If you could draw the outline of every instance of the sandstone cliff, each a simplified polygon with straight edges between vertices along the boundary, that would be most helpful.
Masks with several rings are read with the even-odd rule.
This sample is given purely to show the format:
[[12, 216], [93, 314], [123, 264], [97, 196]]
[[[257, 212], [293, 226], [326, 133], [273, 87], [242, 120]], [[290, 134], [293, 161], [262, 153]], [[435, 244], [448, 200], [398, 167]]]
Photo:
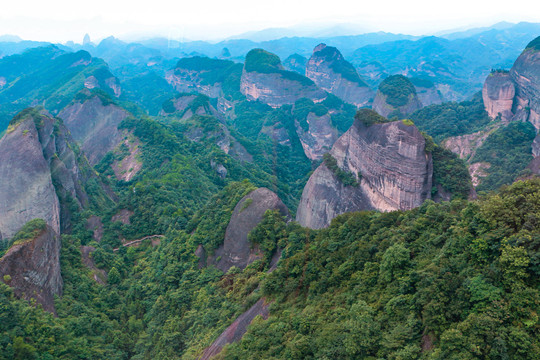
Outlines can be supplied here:
[[54, 296], [62, 294], [63, 285], [60, 270], [60, 264], [59, 260], [61, 243], [57, 232], [40, 220], [35, 220], [27, 225], [33, 225], [30, 230], [26, 225], [23, 229], [24, 233], [22, 237], [12, 245], [5, 255], [0, 260], [0, 278], [13, 288], [16, 296], [27, 300], [34, 299], [47, 311], [55, 313]]
[[[306, 66], [308, 59], [298, 54], [294, 54], [292, 55], [291, 55], [283, 61], [283, 65], [286, 70], [293, 71], [298, 73], [302, 75], [304, 75], [306, 70]], [[1, 81], [0, 84], [1, 86]]]
[[275, 193], [265, 188], [258, 188], [242, 198], [235, 207], [225, 233], [225, 237], [223, 245], [218, 248], [210, 261], [215, 261], [212, 259], [220, 259], [216, 263], [217, 268], [226, 272], [233, 266], [243, 269], [248, 265], [255, 260], [263, 257], [262, 253], [256, 248], [253, 248], [248, 239], [249, 232], [257, 226], [263, 218], [264, 214], [267, 210], [277, 210], [284, 215], [288, 215], [288, 209]]
[[332, 126], [331, 117], [330, 113], [319, 116], [313, 112], [309, 112], [306, 121], [308, 125], [308, 129], [304, 130], [296, 120], [295, 124], [297, 133], [305, 153], [310, 160], [320, 160], [324, 153], [328, 152], [338, 138], [338, 130]]
[[240, 91], [249, 100], [258, 100], [273, 107], [279, 107], [286, 104], [294, 104], [299, 98], [308, 98], [316, 102], [320, 102], [326, 98], [326, 92], [320, 89], [309, 79], [295, 72], [284, 70], [278, 57], [261, 49], [253, 49], [247, 55], [242, 74], [240, 85]]
[[421, 78], [410, 78], [411, 81], [415, 88], [418, 98], [421, 103], [423, 107], [428, 106], [434, 104], [442, 104], [442, 97], [440, 93], [434, 84], [434, 83], [427, 79]]
[[322, 89], [335, 95], [345, 101], [358, 107], [367, 106], [373, 99], [373, 92], [366, 83], [360, 77], [353, 66], [347, 61], [343, 57], [337, 48], [320, 44], [314, 49], [313, 53], [306, 66], [306, 76], [312, 80]]
[[[388, 122], [370, 110], [360, 110], [353, 125], [334, 145], [330, 153], [333, 164], [325, 160], [311, 176], [303, 191], [296, 218], [301, 225], [317, 229], [328, 226], [331, 220], [338, 215], [346, 212], [375, 209], [380, 211], [407, 210], [421, 205], [424, 200], [429, 198], [432, 185], [432, 165], [431, 154], [425, 152], [425, 139], [416, 128], [401, 121]], [[350, 178], [347, 186], [344, 180], [345, 175]], [[370, 119], [376, 119], [372, 125]], [[356, 184], [350, 184], [353, 180]]]
[[401, 75], [394, 75], [387, 78], [380, 84], [372, 106], [373, 110], [385, 117], [392, 118], [396, 117], [400, 119], [404, 118], [415, 111], [421, 108], [422, 104], [418, 98], [415, 87], [414, 86], [409, 79]]
[[57, 116], [61, 118], [75, 140], [80, 144], [81, 148], [87, 157], [91, 165], [97, 164], [106, 153], [114, 149], [126, 135], [118, 129], [118, 125], [129, 115], [125, 110], [111, 102], [99, 96], [86, 93], [86, 95], [81, 101], [76, 101], [62, 110]]
[[[60, 204], [52, 182], [50, 167], [44, 155], [43, 148], [33, 114], [27, 112], [22, 113], [11, 122], [6, 134], [0, 141], [0, 232], [2, 239], [10, 238], [28, 221], [38, 218], [44, 219], [54, 232], [60, 233]], [[36, 119], [39, 125], [40, 116], [36, 114]]]
[[500, 71], [498, 72], [492, 72], [486, 79], [482, 91], [482, 95], [485, 108], [489, 116], [494, 119], [500, 114], [503, 121], [507, 122], [511, 120], [513, 117], [512, 109], [516, 90], [514, 83], [509, 73]]
[[510, 71], [510, 75], [516, 86], [516, 96], [514, 102], [514, 112], [517, 120], [527, 120], [533, 124], [537, 130], [540, 130], [540, 36], [527, 45], [526, 49], [522, 53], [515, 62]]

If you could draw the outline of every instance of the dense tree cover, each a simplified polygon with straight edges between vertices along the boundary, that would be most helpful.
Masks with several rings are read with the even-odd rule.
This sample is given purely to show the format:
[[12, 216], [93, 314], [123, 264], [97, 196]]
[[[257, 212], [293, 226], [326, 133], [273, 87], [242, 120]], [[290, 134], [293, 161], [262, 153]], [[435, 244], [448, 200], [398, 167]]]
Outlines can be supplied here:
[[73, 53], [67, 53], [52, 45], [47, 47], [37, 48], [28, 50], [21, 54], [0, 59], [0, 72], [7, 82], [0, 90], [0, 130], [4, 130], [11, 118], [18, 112], [36, 102], [41, 104], [50, 111], [57, 111], [68, 105], [80, 90], [85, 88], [84, 81], [92, 75], [99, 86], [112, 94], [112, 89], [107, 85], [106, 80], [114, 77], [110, 72], [106, 63], [100, 59], [93, 58], [85, 50]]
[[419, 110], [410, 115], [410, 117], [419, 129], [425, 131], [430, 135], [438, 142], [439, 142], [449, 137], [473, 133], [482, 129], [492, 121], [485, 110], [482, 98], [481, 93], [477, 93], [470, 101], [465, 101], [460, 103], [454, 102], [449, 102], [438, 105], [430, 105]]
[[[539, 249], [540, 179], [517, 183], [492, 196], [470, 203], [460, 200], [438, 204], [428, 201], [413, 211], [384, 213], [366, 212], [345, 214], [335, 219], [329, 228], [319, 231], [289, 230], [283, 261], [261, 284], [264, 296], [272, 303], [269, 320], [256, 319], [240, 342], [227, 347], [220, 359], [378, 359], [537, 359], [540, 355], [538, 309], [540, 305]], [[290, 246], [302, 249], [290, 253], [286, 249]]]
[[484, 162], [489, 163], [489, 167], [486, 171], [489, 175], [482, 179], [480, 183], [477, 187], [478, 191], [487, 190], [496, 190], [501, 186], [513, 182], [518, 176], [523, 175], [523, 171], [533, 158], [531, 148], [532, 143], [536, 135], [536, 131], [533, 125], [528, 122], [513, 122], [504, 127], [500, 128], [493, 132], [476, 152], [470, 162]]
[[368, 109], [359, 109], [355, 115], [355, 120], [360, 122], [364, 125], [368, 127], [375, 124], [381, 124], [386, 123], [391, 121], [380, 115], [376, 112], [372, 110]]
[[278, 56], [262, 49], [253, 49], [247, 53], [244, 66], [245, 71], [250, 72], [256, 72], [268, 74], [280, 74], [285, 79], [298, 82], [305, 86], [315, 86], [314, 82], [310, 79], [293, 71], [284, 70], [281, 64], [281, 61]]
[[173, 88], [164, 78], [153, 72], [149, 72], [141, 75], [135, 76], [122, 82], [123, 92], [122, 97], [126, 99], [137, 103], [147, 110], [149, 115], [158, 115], [161, 109], [161, 104], [173, 95], [175, 91]]
[[444, 191], [450, 194], [454, 198], [466, 199], [469, 195], [472, 187], [471, 179], [466, 165], [464, 161], [460, 159], [457, 155], [446, 149], [435, 145], [431, 151], [433, 162], [433, 184], [432, 195], [435, 196], [438, 192], [438, 186], [440, 185]]
[[386, 102], [395, 108], [406, 105], [411, 99], [411, 97], [416, 95], [416, 90], [414, 86], [408, 78], [402, 75], [392, 75], [383, 80], [379, 86], [379, 90], [382, 94], [387, 95]]
[[540, 50], [540, 36], [530, 42], [526, 47], [526, 49], [539, 50]]

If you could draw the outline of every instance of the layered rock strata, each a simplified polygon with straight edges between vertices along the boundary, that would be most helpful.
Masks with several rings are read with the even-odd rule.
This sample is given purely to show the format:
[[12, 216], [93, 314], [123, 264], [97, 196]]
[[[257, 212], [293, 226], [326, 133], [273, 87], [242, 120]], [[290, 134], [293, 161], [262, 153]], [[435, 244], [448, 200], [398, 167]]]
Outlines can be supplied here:
[[425, 139], [415, 126], [406, 124], [401, 121], [397, 121], [366, 126], [358, 115], [353, 125], [334, 145], [330, 153], [340, 170], [355, 179], [357, 185], [346, 185], [337, 175], [335, 170], [330, 169], [325, 160], [311, 176], [303, 191], [296, 218], [301, 225], [316, 229], [326, 227], [334, 217], [345, 212], [376, 209], [381, 211], [406, 210], [419, 206], [424, 200], [429, 198], [432, 185], [432, 163], [431, 154], [425, 152]]

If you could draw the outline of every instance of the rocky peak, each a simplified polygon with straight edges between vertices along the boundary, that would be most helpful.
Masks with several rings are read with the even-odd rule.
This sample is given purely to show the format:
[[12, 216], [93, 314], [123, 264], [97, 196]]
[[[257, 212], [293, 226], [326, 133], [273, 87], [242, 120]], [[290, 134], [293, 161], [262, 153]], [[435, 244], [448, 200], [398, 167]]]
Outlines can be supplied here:
[[75, 140], [80, 144], [81, 148], [86, 155], [91, 165], [97, 164], [106, 153], [114, 149], [121, 141], [125, 135], [118, 128], [119, 124], [129, 115], [125, 110], [118, 106], [108, 98], [103, 95], [94, 94], [87, 91], [81, 93], [78, 100], [69, 105], [57, 115], [61, 118]]
[[415, 126], [405, 121], [388, 121], [371, 110], [360, 110], [357, 114], [353, 126], [337, 140], [324, 162], [317, 168], [308, 181], [303, 191], [296, 218], [301, 225], [313, 228], [327, 227], [334, 217], [345, 212], [365, 210], [378, 210], [382, 211], [407, 210], [421, 205], [424, 200], [429, 198], [432, 185], [432, 163], [431, 154], [425, 152], [425, 139]]
[[516, 91], [514, 83], [508, 71], [493, 71], [486, 79], [482, 91], [482, 95], [485, 108], [489, 116], [494, 119], [500, 114], [502, 119], [507, 122], [511, 120], [513, 116], [512, 109]]
[[422, 104], [418, 98], [415, 87], [409, 79], [402, 75], [394, 75], [383, 80], [379, 86], [372, 108], [382, 116], [390, 118], [396, 117], [400, 119], [404, 118], [415, 111], [421, 108]]
[[16, 296], [28, 300], [34, 299], [47, 311], [55, 313], [54, 300], [54, 295], [61, 295], [63, 286], [59, 263], [61, 242], [58, 233], [41, 219], [35, 219], [24, 226], [14, 239], [15, 241], [7, 252], [0, 260], [0, 281], [4, 281], [13, 288]]
[[320, 102], [326, 98], [326, 93], [317, 87], [313, 81], [295, 72], [284, 70], [284, 69], [278, 56], [261, 49], [253, 49], [247, 54], [241, 78], [240, 89], [241, 93], [245, 95], [248, 100], [258, 100], [273, 107], [279, 107], [286, 104], [293, 104], [298, 100], [302, 98], [308, 98], [316, 102]]
[[214, 259], [220, 258], [216, 263], [217, 268], [226, 272], [233, 266], [243, 269], [252, 262], [257, 259], [262, 258], [262, 254], [257, 248], [253, 248], [248, 239], [248, 234], [252, 230], [262, 221], [264, 214], [267, 210], [278, 210], [282, 215], [287, 216], [289, 212], [287, 208], [275, 193], [266, 188], [259, 188], [244, 196], [236, 205], [225, 233], [224, 244], [217, 249], [214, 255]]
[[296, 53], [291, 55], [283, 61], [283, 65], [285, 69], [296, 72], [300, 74], [305, 74], [306, 66], [308, 59]]
[[337, 48], [328, 46], [322, 43], [315, 47], [313, 53], [306, 66], [306, 76], [312, 80], [321, 88], [339, 97], [344, 101], [359, 107], [367, 105], [373, 98], [373, 93], [366, 83], [360, 77], [353, 66], [347, 61], [343, 57]]

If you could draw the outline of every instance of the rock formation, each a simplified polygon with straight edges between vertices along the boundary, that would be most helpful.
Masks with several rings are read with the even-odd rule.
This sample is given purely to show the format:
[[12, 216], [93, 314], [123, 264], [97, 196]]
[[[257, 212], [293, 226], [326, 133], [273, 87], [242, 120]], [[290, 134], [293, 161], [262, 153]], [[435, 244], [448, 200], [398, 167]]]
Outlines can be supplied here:
[[482, 91], [482, 95], [485, 108], [489, 116], [494, 119], [500, 114], [503, 121], [507, 122], [511, 120], [513, 116], [512, 109], [516, 90], [514, 83], [509, 73], [507, 72], [496, 71], [491, 73], [486, 79]]
[[38, 218], [44, 219], [54, 232], [60, 233], [60, 203], [54, 188], [49, 164], [44, 155], [44, 145], [40, 141], [40, 136], [36, 124], [42, 118], [37, 114], [35, 122], [33, 114], [23, 112], [11, 122], [6, 134], [0, 141], [0, 232], [2, 239], [10, 238], [28, 221]]
[[393, 75], [382, 81], [375, 97], [372, 108], [382, 116], [390, 118], [396, 117], [400, 119], [404, 118], [415, 111], [421, 108], [422, 104], [418, 98], [415, 87], [414, 86], [409, 79], [401, 75]]
[[273, 107], [279, 107], [286, 104], [294, 104], [299, 98], [308, 98], [316, 102], [320, 102], [326, 98], [326, 93], [317, 87], [313, 81], [297, 73], [285, 70], [281, 64], [279, 57], [260, 49], [253, 49], [247, 55], [242, 74], [240, 86], [240, 91], [246, 96], [248, 100], [258, 100]]
[[510, 71], [510, 75], [516, 86], [516, 96], [514, 102], [514, 111], [516, 120], [526, 120], [532, 123], [538, 131], [540, 128], [540, 36], [529, 43], [525, 49], [515, 62]]
[[236, 71], [240, 72], [241, 65], [228, 60], [211, 59], [206, 57], [194, 56], [196, 57], [184, 58], [179, 60], [175, 68], [166, 74], [166, 79], [179, 93], [190, 93], [194, 92], [203, 94], [212, 98], [219, 98], [222, 92], [222, 86], [228, 75]]
[[427, 79], [421, 78], [412, 78], [410, 79], [414, 86], [419, 100], [423, 107], [428, 106], [434, 104], [442, 104], [442, 97], [440, 93], [437, 89], [433, 82]]
[[58, 233], [44, 222], [32, 238], [24, 238], [19, 242], [15, 242], [0, 260], [0, 282], [2, 280], [12, 287], [16, 296], [27, 300], [34, 299], [47, 311], [55, 313], [54, 302], [54, 295], [61, 295], [63, 286], [59, 262], [61, 242]]
[[84, 99], [73, 103], [62, 110], [57, 116], [61, 118], [75, 140], [80, 144], [81, 148], [86, 155], [91, 165], [97, 164], [106, 153], [114, 149], [122, 140], [126, 135], [118, 129], [118, 125], [129, 115], [125, 110], [101, 97], [87, 92]]
[[226, 272], [233, 266], [243, 269], [252, 262], [257, 259], [262, 258], [262, 254], [257, 248], [253, 248], [248, 239], [249, 232], [259, 224], [267, 210], [277, 210], [285, 216], [288, 215], [288, 209], [275, 193], [265, 188], [259, 188], [244, 196], [236, 205], [225, 233], [224, 244], [217, 249], [212, 259], [221, 258], [216, 263], [217, 268]]
[[[353, 126], [337, 140], [330, 152], [330, 157], [323, 162], [310, 177], [303, 191], [296, 218], [301, 225], [317, 229], [327, 226], [334, 217], [345, 212], [376, 209], [381, 211], [406, 210], [419, 206], [425, 199], [429, 198], [432, 185], [432, 165], [431, 154], [425, 152], [425, 139], [415, 126], [400, 121], [388, 122], [370, 110], [362, 110], [357, 113]], [[349, 177], [349, 185], [343, 180], [345, 176]], [[350, 184], [352, 180], [356, 184]]]
[[338, 130], [332, 126], [330, 113], [319, 116], [312, 112], [310, 112], [307, 117], [306, 121], [308, 125], [308, 129], [304, 130], [296, 120], [296, 130], [306, 155], [311, 160], [320, 160], [324, 153], [328, 152], [337, 139], [338, 137]]
[[343, 57], [337, 48], [320, 44], [314, 49], [313, 53], [306, 66], [306, 76], [315, 82], [315, 84], [324, 90], [335, 95], [344, 101], [359, 107], [366, 106], [372, 101], [374, 94], [365, 81], [361, 79], [353, 66], [347, 61]]

